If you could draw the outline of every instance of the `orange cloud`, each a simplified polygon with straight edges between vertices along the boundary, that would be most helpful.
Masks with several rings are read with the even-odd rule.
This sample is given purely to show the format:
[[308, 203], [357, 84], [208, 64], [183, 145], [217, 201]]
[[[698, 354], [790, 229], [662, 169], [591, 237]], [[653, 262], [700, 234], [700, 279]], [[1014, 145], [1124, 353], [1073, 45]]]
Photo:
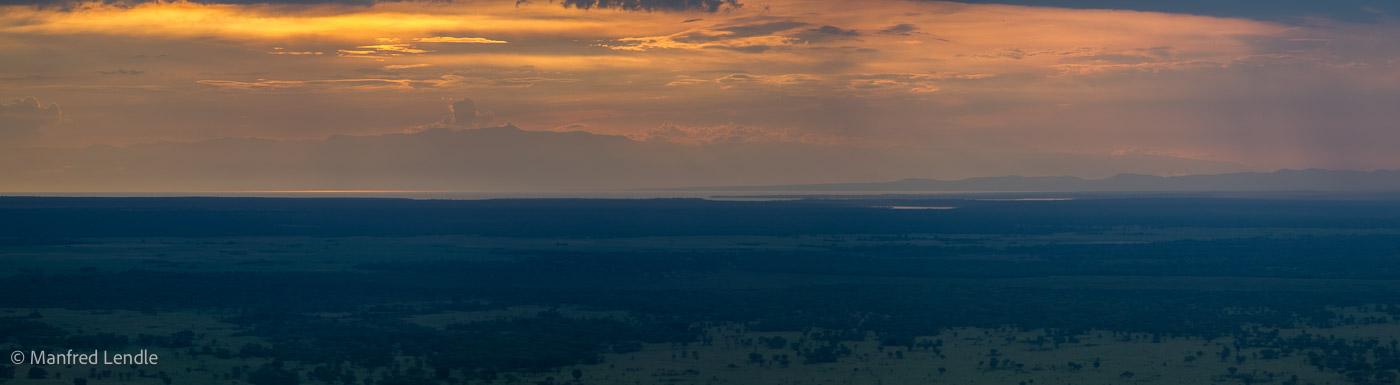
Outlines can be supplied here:
[[[893, 143], [995, 143], [1075, 149], [1100, 154], [1199, 127], [1197, 148], [1220, 143], [1217, 132], [1259, 126], [1240, 138], [1284, 126], [1327, 125], [1298, 117], [1312, 106], [1336, 103], [1314, 91], [1327, 88], [1334, 96], [1360, 90], [1383, 96], [1400, 92], [1400, 46], [1394, 25], [1310, 21], [1299, 25], [1180, 14], [898, 0], [859, 1], [766, 0], [719, 13], [643, 12], [504, 1], [422, 1], [380, 2], [367, 6], [214, 4], [181, 1], [81, 5], [70, 10], [16, 5], [0, 7], [0, 56], [0, 88], [18, 95], [39, 94], [73, 108], [109, 108], [102, 116], [147, 116], [83, 132], [71, 124], [72, 140], [123, 132], [116, 126], [165, 127], [166, 135], [195, 135], [186, 121], [156, 121], [171, 114], [131, 114], [115, 101], [168, 98], [200, 111], [225, 112], [234, 122], [250, 110], [237, 95], [334, 92], [336, 97], [297, 102], [325, 104], [320, 111], [395, 117], [409, 112], [383, 104], [382, 92], [401, 102], [473, 97], [494, 104], [501, 119], [538, 128], [575, 124], [565, 111], [611, 111], [607, 116], [587, 118], [580, 127], [601, 132], [687, 138], [795, 138], [777, 134], [787, 127]], [[405, 118], [376, 120], [360, 117], [343, 122], [361, 132], [397, 130], [420, 121]], [[1331, 109], [1370, 117], [1354, 125], [1376, 133], [1387, 119], [1337, 105]], [[1214, 154], [1231, 152], [1220, 149], [1196, 149], [1184, 142], [1159, 147]], [[115, 68], [140, 68], [146, 76], [99, 76]], [[272, 112], [258, 125], [274, 136], [302, 128], [274, 129]], [[656, 128], [663, 121], [694, 122], [695, 126]], [[197, 132], [209, 136], [226, 135], [236, 127]], [[97, 89], [130, 97], [111, 98], [84, 91]], [[1225, 106], [1257, 108], [1247, 115]], [[1335, 141], [1359, 135], [1319, 136]]]
[[484, 44], [503, 44], [507, 43], [506, 41], [489, 39], [476, 37], [429, 37], [427, 38], [415, 38], [414, 41], [428, 43], [461, 43]]
[[[172, 38], [210, 36], [239, 40], [264, 40], [296, 37], [350, 41], [372, 40], [385, 35], [427, 36], [423, 42], [458, 43], [495, 43], [504, 41], [480, 38], [461, 38], [435, 35], [434, 31], [496, 31], [588, 34], [618, 32], [638, 25], [622, 26], [606, 20], [557, 17], [565, 14], [576, 15], [582, 11], [543, 6], [516, 7], [506, 2], [488, 2], [445, 4], [436, 2], [405, 2], [379, 3], [372, 6], [349, 8], [330, 5], [295, 7], [263, 5], [210, 4], [177, 1], [173, 2], [151, 2], [128, 5], [93, 3], [66, 10], [29, 6], [0, 6], [0, 32], [56, 35], [79, 34], [102, 34]], [[596, 10], [591, 13], [607, 16], [629, 13], [620, 11]]]

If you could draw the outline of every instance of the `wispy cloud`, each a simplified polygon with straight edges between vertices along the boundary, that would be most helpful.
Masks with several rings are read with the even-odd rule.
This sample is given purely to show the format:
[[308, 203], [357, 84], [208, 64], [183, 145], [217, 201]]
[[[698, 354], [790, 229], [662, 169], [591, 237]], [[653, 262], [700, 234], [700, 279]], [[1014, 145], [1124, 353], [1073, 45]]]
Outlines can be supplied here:
[[426, 64], [420, 63], [418, 64], [391, 65], [384, 66], [383, 69], [388, 70], [398, 70], [416, 68], [420, 68], [433, 66], [430, 64]]
[[427, 43], [458, 43], [481, 44], [506, 44], [506, 41], [475, 37], [446, 37], [441, 36], [437, 37], [415, 38], [412, 41]]
[[566, 7], [585, 9], [599, 8], [604, 9], [616, 9], [636, 11], [696, 11], [713, 13], [725, 9], [737, 9], [744, 5], [737, 0], [565, 0], [561, 3]]
[[662, 0], [655, 1], [479, 2], [370, 1], [350, 8], [341, 4], [231, 4], [227, 2], [157, 2], [91, 3], [68, 7], [0, 4], [0, 56], [0, 90], [4, 99], [34, 94], [62, 104], [73, 121], [48, 139], [58, 146], [234, 136], [305, 138], [335, 134], [396, 132], [421, 123], [422, 105], [468, 97], [491, 106], [497, 119], [534, 127], [562, 127], [664, 141], [719, 143], [735, 140], [799, 140], [790, 131], [889, 146], [949, 146], [1008, 151], [1046, 150], [1098, 154], [1135, 146], [1219, 155], [1222, 160], [1290, 167], [1328, 157], [1354, 159], [1347, 164], [1400, 165], [1382, 144], [1400, 143], [1390, 128], [1400, 115], [1388, 106], [1400, 98], [1400, 39], [1400, 26], [1384, 23], [1361, 24], [1315, 18], [1293, 24], [1184, 14], [892, 0], [851, 1], [771, 0], [743, 5], [736, 1]]

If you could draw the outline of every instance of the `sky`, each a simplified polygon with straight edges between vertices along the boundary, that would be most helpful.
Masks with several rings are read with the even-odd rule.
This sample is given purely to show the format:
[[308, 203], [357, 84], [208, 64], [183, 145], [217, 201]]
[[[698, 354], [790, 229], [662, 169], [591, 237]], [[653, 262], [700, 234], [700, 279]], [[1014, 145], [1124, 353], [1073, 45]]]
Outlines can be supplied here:
[[1009, 175], [1109, 176], [1118, 173], [1169, 175], [1312, 168], [1369, 170], [1400, 168], [1400, 108], [1400, 6], [1380, 1], [1078, 1], [550, 0], [72, 1], [0, 1], [0, 191], [61, 191], [338, 188], [579, 189], [869, 181]]

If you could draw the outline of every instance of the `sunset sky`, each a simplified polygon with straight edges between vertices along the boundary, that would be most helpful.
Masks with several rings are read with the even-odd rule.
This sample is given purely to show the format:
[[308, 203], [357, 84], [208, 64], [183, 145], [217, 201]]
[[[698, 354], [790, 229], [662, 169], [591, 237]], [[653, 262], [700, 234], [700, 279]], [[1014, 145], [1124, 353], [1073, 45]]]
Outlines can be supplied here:
[[[255, 181], [259, 170], [291, 168], [351, 176], [356, 153], [261, 159], [262, 147], [331, 145], [338, 137], [375, 142], [360, 147], [388, 160], [400, 150], [434, 166], [423, 178], [483, 178], [452, 162], [491, 162], [517, 174], [550, 168], [541, 150], [575, 162], [625, 152], [629, 158], [598, 163], [599, 183], [562, 184], [556, 187], [631, 187], [714, 183], [825, 182], [1021, 174], [1101, 177], [1125, 171], [1163, 175], [1291, 168], [1400, 169], [1400, 8], [1388, 2], [1236, 2], [1020, 1], [998, 2], [751, 0], [234, 1], [72, 2], [0, 0], [0, 152], [0, 191], [102, 190], [79, 179], [125, 170], [169, 163], [195, 163], [201, 170]], [[525, 131], [586, 132], [610, 137], [514, 133], [500, 158], [425, 155], [407, 142], [435, 131], [454, 133], [508, 124]], [[139, 173], [144, 182], [111, 188], [238, 188], [238, 184], [199, 186], [174, 183], [185, 174], [155, 168]], [[674, 162], [665, 175], [696, 173], [656, 182], [644, 173], [610, 179], [606, 165]], [[287, 188], [424, 187], [416, 183], [370, 178], [342, 178]], [[549, 182], [509, 183], [496, 176], [480, 188], [549, 188]], [[630, 150], [603, 150], [563, 138], [599, 139]], [[251, 141], [224, 153], [203, 148], [231, 139]], [[747, 163], [773, 165], [754, 172], [716, 159], [737, 157]], [[280, 187], [279, 182], [260, 179], [248, 187]], [[487, 141], [500, 139], [483, 134], [460, 140]], [[536, 146], [530, 137], [563, 144]]]

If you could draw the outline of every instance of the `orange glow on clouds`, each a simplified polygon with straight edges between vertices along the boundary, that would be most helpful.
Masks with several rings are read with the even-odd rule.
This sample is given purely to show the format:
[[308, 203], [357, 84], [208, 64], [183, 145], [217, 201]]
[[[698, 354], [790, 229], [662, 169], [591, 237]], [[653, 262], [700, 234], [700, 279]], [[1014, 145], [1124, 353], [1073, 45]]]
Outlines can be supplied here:
[[299, 7], [255, 5], [204, 4], [175, 1], [143, 3], [130, 6], [122, 6], [92, 3], [68, 12], [24, 6], [8, 6], [4, 15], [0, 17], [0, 31], [8, 33], [130, 35], [173, 38], [178, 37], [211, 36], [238, 40], [279, 39], [292, 37], [355, 41], [365, 41], [386, 35], [422, 35], [415, 41], [447, 43], [501, 43], [505, 41], [481, 37], [433, 36], [431, 31], [481, 30], [559, 32], [617, 29], [601, 20], [589, 19], [557, 19], [550, 16], [571, 12], [567, 10], [539, 7], [515, 8], [507, 3], [386, 3], [363, 8], [339, 6], [309, 6]]
[[[47, 144], [118, 144], [169, 139], [192, 140], [229, 137], [320, 138], [339, 133], [363, 134], [395, 132], [440, 121], [444, 101], [471, 97], [494, 108], [497, 119], [540, 130], [561, 127], [640, 138], [675, 138], [679, 142], [710, 143], [748, 135], [752, 141], [814, 141], [809, 138], [849, 138], [823, 142], [986, 146], [1106, 154], [1121, 148], [1154, 148], [1154, 154], [1225, 154], [1218, 159], [1282, 163], [1293, 160], [1262, 150], [1251, 156], [1232, 149], [1247, 138], [1279, 138], [1284, 146], [1316, 139], [1303, 131], [1266, 135], [1303, 122], [1287, 113], [1303, 109], [1283, 104], [1311, 98], [1319, 88], [1385, 93], [1400, 90], [1400, 39], [1378, 39], [1374, 36], [1400, 36], [1394, 24], [1352, 25], [1324, 21], [1300, 25], [1180, 14], [895, 0], [846, 1], [748, 0], [743, 7], [722, 12], [645, 12], [566, 8], [556, 2], [474, 1], [387, 2], [370, 5], [236, 5], [162, 1], [120, 6], [95, 3], [64, 9], [13, 5], [0, 7], [0, 89], [11, 90], [2, 99], [36, 95], [61, 103], [74, 122], [64, 131], [50, 130]], [[201, 114], [132, 113], [131, 108], [165, 108], [164, 104], [227, 115], [222, 119], [154, 120]], [[325, 123], [326, 111], [394, 117], [369, 123], [363, 116]], [[1366, 134], [1390, 119], [1372, 117], [1355, 125]], [[1217, 107], [1232, 103], [1256, 109], [1239, 114]], [[257, 108], [286, 110], [259, 117]], [[81, 111], [105, 111], [84, 120]], [[122, 96], [104, 99], [95, 89]], [[1185, 130], [1196, 137], [1177, 140]]]

